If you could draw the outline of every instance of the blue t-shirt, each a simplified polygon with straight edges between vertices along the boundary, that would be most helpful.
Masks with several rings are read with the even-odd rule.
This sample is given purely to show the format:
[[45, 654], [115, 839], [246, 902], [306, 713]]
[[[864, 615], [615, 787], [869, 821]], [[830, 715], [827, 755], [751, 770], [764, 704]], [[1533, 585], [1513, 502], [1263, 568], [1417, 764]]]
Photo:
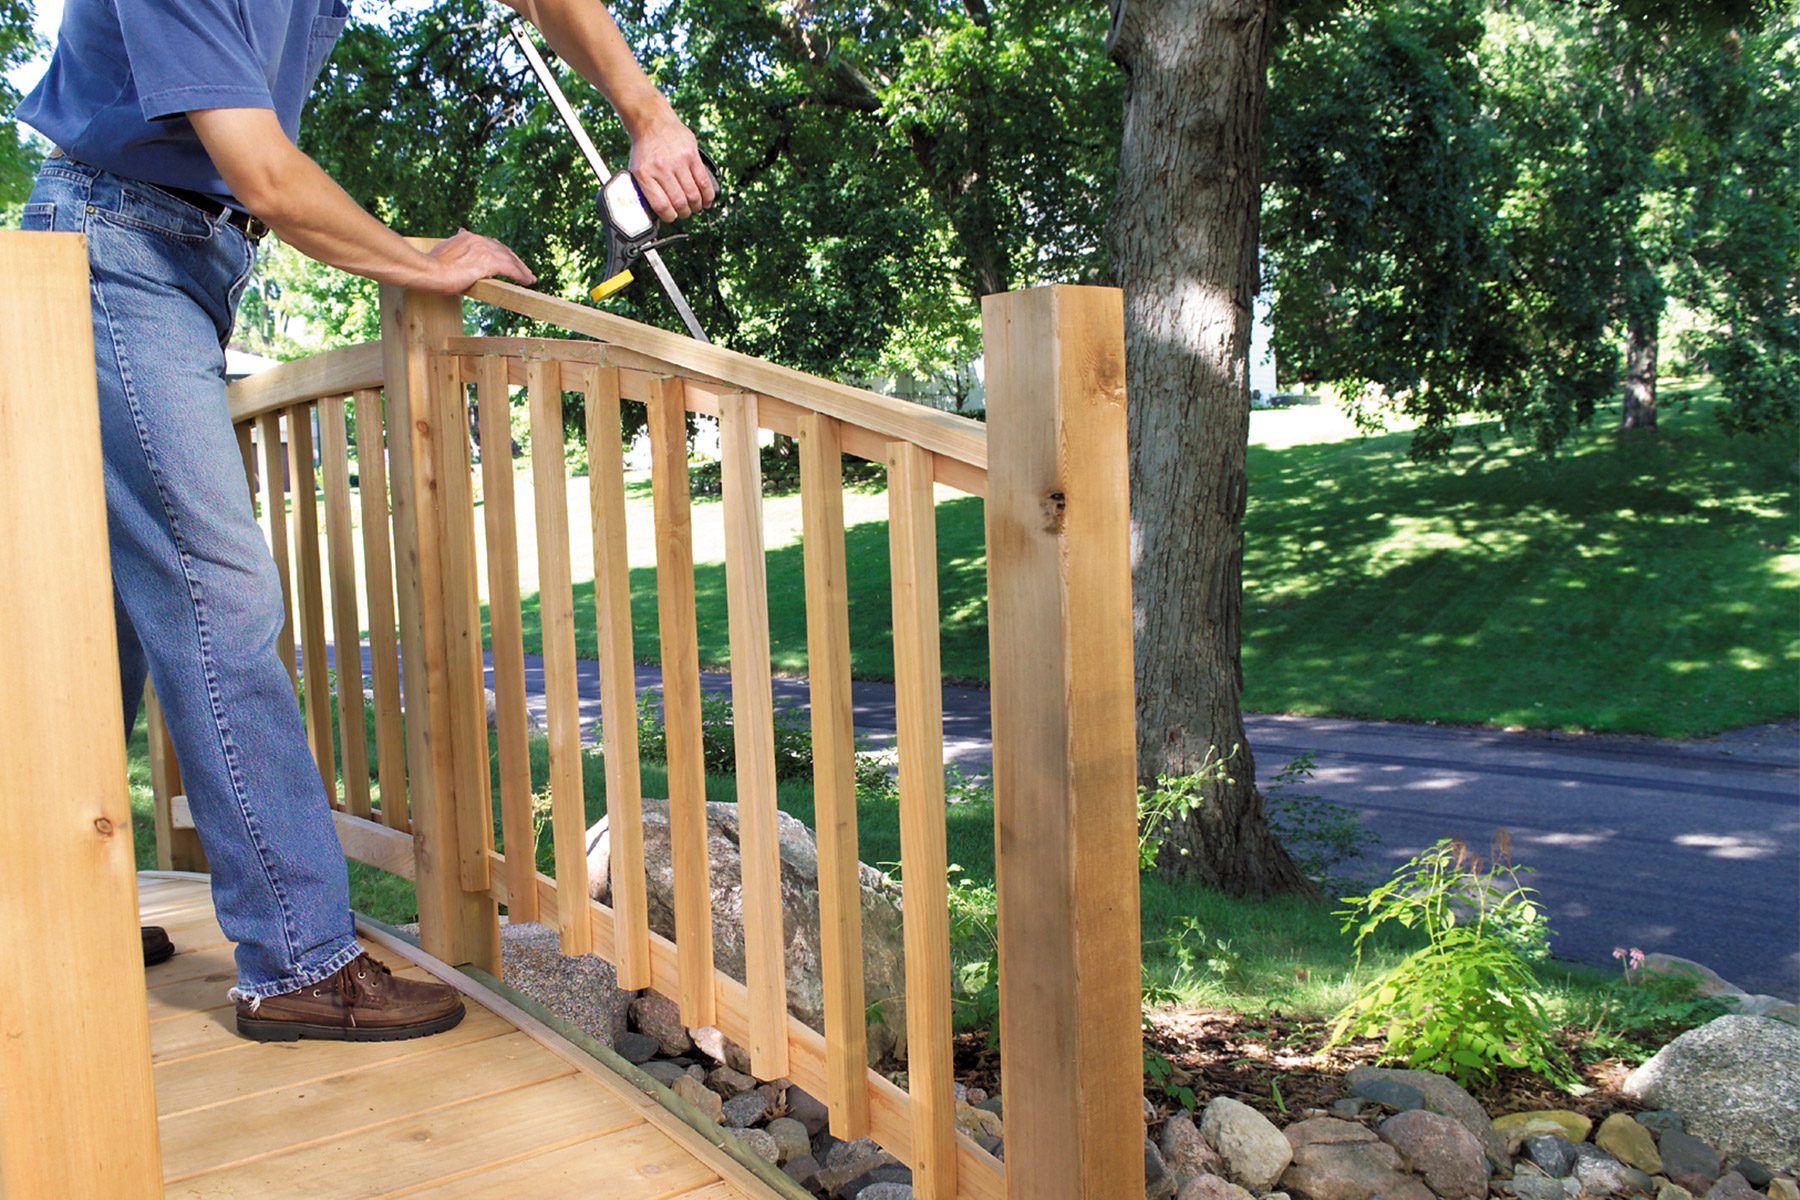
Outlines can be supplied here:
[[344, 25], [349, 10], [343, 0], [67, 0], [49, 71], [18, 108], [17, 119], [34, 127], [73, 158], [130, 178], [196, 191], [231, 203], [233, 199], [185, 114], [190, 110], [216, 108], [271, 108], [290, 139], [297, 138], [302, 107]]

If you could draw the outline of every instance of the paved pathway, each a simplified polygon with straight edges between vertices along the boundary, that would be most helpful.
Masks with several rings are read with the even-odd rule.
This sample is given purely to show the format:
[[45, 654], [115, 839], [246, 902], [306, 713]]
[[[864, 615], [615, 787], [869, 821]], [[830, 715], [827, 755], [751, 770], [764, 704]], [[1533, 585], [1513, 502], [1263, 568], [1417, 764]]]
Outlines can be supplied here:
[[[1353, 808], [1380, 837], [1369, 867], [1382, 874], [1443, 836], [1460, 836], [1480, 849], [1498, 827], [1511, 832], [1516, 860], [1530, 866], [1556, 932], [1557, 954], [1609, 967], [1612, 946], [1633, 946], [1700, 959], [1749, 991], [1800, 996], [1800, 721], [1698, 741], [1546, 734], [1252, 714], [1246, 722], [1260, 777], [1266, 785], [1282, 765], [1306, 751], [1317, 761], [1310, 792]], [[946, 758], [971, 773], [986, 773], [989, 763], [989, 694], [978, 689], [944, 689]], [[857, 683], [853, 690], [857, 732], [871, 748], [893, 744], [896, 711], [892, 684]], [[584, 722], [591, 727], [600, 717], [598, 665], [584, 660], [578, 667]], [[782, 679], [775, 682], [776, 703], [805, 709], [806, 682]], [[542, 662], [531, 657], [526, 669], [532, 708], [543, 717]], [[658, 668], [638, 667], [638, 688], [658, 686]], [[706, 674], [703, 687], [727, 692], [728, 675]]]

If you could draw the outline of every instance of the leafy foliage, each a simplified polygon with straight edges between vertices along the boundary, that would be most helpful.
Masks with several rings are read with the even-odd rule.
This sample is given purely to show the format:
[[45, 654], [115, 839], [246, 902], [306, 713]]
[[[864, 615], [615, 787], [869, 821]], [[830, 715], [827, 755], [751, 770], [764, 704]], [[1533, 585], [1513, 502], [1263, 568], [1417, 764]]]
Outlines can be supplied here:
[[1345, 932], [1354, 929], [1358, 962], [1369, 937], [1387, 924], [1425, 933], [1428, 943], [1364, 986], [1333, 1023], [1331, 1045], [1353, 1036], [1380, 1036], [1386, 1041], [1388, 1055], [1412, 1067], [1445, 1073], [1464, 1085], [1490, 1080], [1500, 1067], [1528, 1069], [1566, 1086], [1575, 1079], [1555, 1036], [1555, 1030], [1537, 995], [1541, 987], [1520, 946], [1521, 931], [1543, 926], [1531, 889], [1517, 882], [1520, 869], [1497, 860], [1485, 865], [1458, 842], [1446, 838], [1400, 868], [1391, 880], [1364, 895], [1345, 898], [1350, 907], [1340, 912]]
[[1181, 776], [1159, 775], [1155, 789], [1140, 784], [1138, 801], [1139, 863], [1141, 873], [1152, 871], [1158, 864], [1166, 832], [1206, 804], [1209, 788], [1232, 781], [1227, 768], [1237, 751], [1234, 746], [1232, 753], [1215, 758], [1216, 748], [1209, 749], [1205, 760], [1196, 771]]
[[1379, 839], [1378, 833], [1364, 824], [1354, 809], [1302, 791], [1314, 773], [1315, 761], [1311, 753], [1303, 753], [1280, 768], [1265, 795], [1265, 810], [1270, 827], [1308, 878], [1321, 883], [1333, 880], [1338, 869], [1361, 858]]
[[[733, 775], [737, 761], [731, 698], [721, 693], [706, 691], [701, 696], [701, 729], [705, 769], [710, 774]], [[801, 713], [784, 705], [774, 708], [774, 740], [776, 776], [778, 780], [809, 778], [813, 761], [810, 725]], [[639, 752], [646, 760], [667, 761], [667, 735], [663, 717], [660, 689], [647, 689], [639, 693], [637, 715]]]
[[[35, 32], [33, 0], [0, 0], [0, 111], [10, 116], [22, 98], [5, 74], [27, 62], [41, 50], [41, 40]], [[0, 209], [22, 204], [30, 190], [38, 153], [30, 135], [22, 136], [19, 128], [9, 120], [0, 129]]]

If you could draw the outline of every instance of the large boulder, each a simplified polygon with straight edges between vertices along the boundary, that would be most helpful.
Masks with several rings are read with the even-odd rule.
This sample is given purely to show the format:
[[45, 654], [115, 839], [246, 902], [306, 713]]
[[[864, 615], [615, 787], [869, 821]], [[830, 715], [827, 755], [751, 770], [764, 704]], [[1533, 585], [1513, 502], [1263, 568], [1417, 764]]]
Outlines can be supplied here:
[[1486, 1200], [1490, 1171], [1483, 1146], [1461, 1123], [1450, 1117], [1420, 1109], [1403, 1112], [1387, 1119], [1378, 1129], [1379, 1138], [1400, 1152], [1409, 1165], [1423, 1176], [1430, 1189], [1445, 1200]]
[[[782, 812], [778, 821], [783, 942], [789, 1013], [818, 1031], [824, 1030], [824, 1000], [821, 964], [817, 844], [803, 823]], [[904, 1057], [905, 1036], [902, 895], [899, 886], [880, 871], [861, 864], [861, 907], [866, 1006], [872, 1015], [867, 1031], [870, 1065], [887, 1057]], [[706, 805], [715, 966], [739, 981], [746, 979], [738, 805], [713, 801]], [[673, 879], [667, 801], [646, 798], [642, 805], [650, 928], [665, 937], [674, 938]], [[610, 897], [610, 838], [605, 818], [588, 831], [590, 894], [606, 902]]]
[[1289, 1126], [1284, 1132], [1292, 1152], [1292, 1161], [1280, 1178], [1281, 1187], [1299, 1200], [1416, 1200], [1435, 1200], [1431, 1190], [1407, 1172], [1400, 1154], [1361, 1124], [1328, 1117], [1307, 1119]]
[[1503, 1174], [1509, 1169], [1510, 1161], [1506, 1139], [1496, 1131], [1484, 1108], [1469, 1093], [1447, 1077], [1429, 1071], [1362, 1066], [1349, 1071], [1346, 1079], [1353, 1093], [1401, 1110], [1422, 1109], [1450, 1117], [1458, 1121], [1481, 1142], [1490, 1164]]
[[1282, 1174], [1292, 1158], [1289, 1141], [1268, 1119], [1251, 1107], [1229, 1097], [1215, 1097], [1206, 1105], [1200, 1124], [1200, 1132], [1222, 1159], [1233, 1181], [1259, 1192], [1269, 1189]]
[[506, 983], [527, 995], [605, 1046], [616, 1047], [626, 1038], [628, 1008], [635, 993], [619, 990], [614, 966], [596, 955], [562, 956], [558, 930], [539, 923], [509, 923], [501, 927], [502, 972]]
[[1767, 1017], [1728, 1015], [1682, 1034], [1628, 1076], [1623, 1088], [1627, 1094], [1657, 1108], [1674, 1110], [1682, 1116], [1687, 1132], [1723, 1152], [1728, 1162], [1746, 1154], [1785, 1172], [1800, 1168], [1800, 1028]]

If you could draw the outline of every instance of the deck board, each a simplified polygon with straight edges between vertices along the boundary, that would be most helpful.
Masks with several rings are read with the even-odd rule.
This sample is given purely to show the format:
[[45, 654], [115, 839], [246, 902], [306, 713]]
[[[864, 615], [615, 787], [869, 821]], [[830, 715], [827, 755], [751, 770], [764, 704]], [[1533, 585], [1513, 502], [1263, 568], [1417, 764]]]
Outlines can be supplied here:
[[[179, 951], [173, 960], [147, 971], [153, 1057], [167, 1197], [197, 1200], [272, 1196], [354, 1198], [426, 1196], [457, 1200], [607, 1196], [609, 1200], [766, 1200], [775, 1193], [636, 1091], [494, 993], [461, 979], [469, 1014], [457, 1028], [434, 1037], [391, 1043], [252, 1043], [237, 1037], [228, 989], [236, 976], [231, 952], [213, 916], [205, 880], [170, 872], [140, 876], [142, 919], [168, 927]], [[395, 943], [378, 953], [400, 974], [425, 977], [457, 974]]]

